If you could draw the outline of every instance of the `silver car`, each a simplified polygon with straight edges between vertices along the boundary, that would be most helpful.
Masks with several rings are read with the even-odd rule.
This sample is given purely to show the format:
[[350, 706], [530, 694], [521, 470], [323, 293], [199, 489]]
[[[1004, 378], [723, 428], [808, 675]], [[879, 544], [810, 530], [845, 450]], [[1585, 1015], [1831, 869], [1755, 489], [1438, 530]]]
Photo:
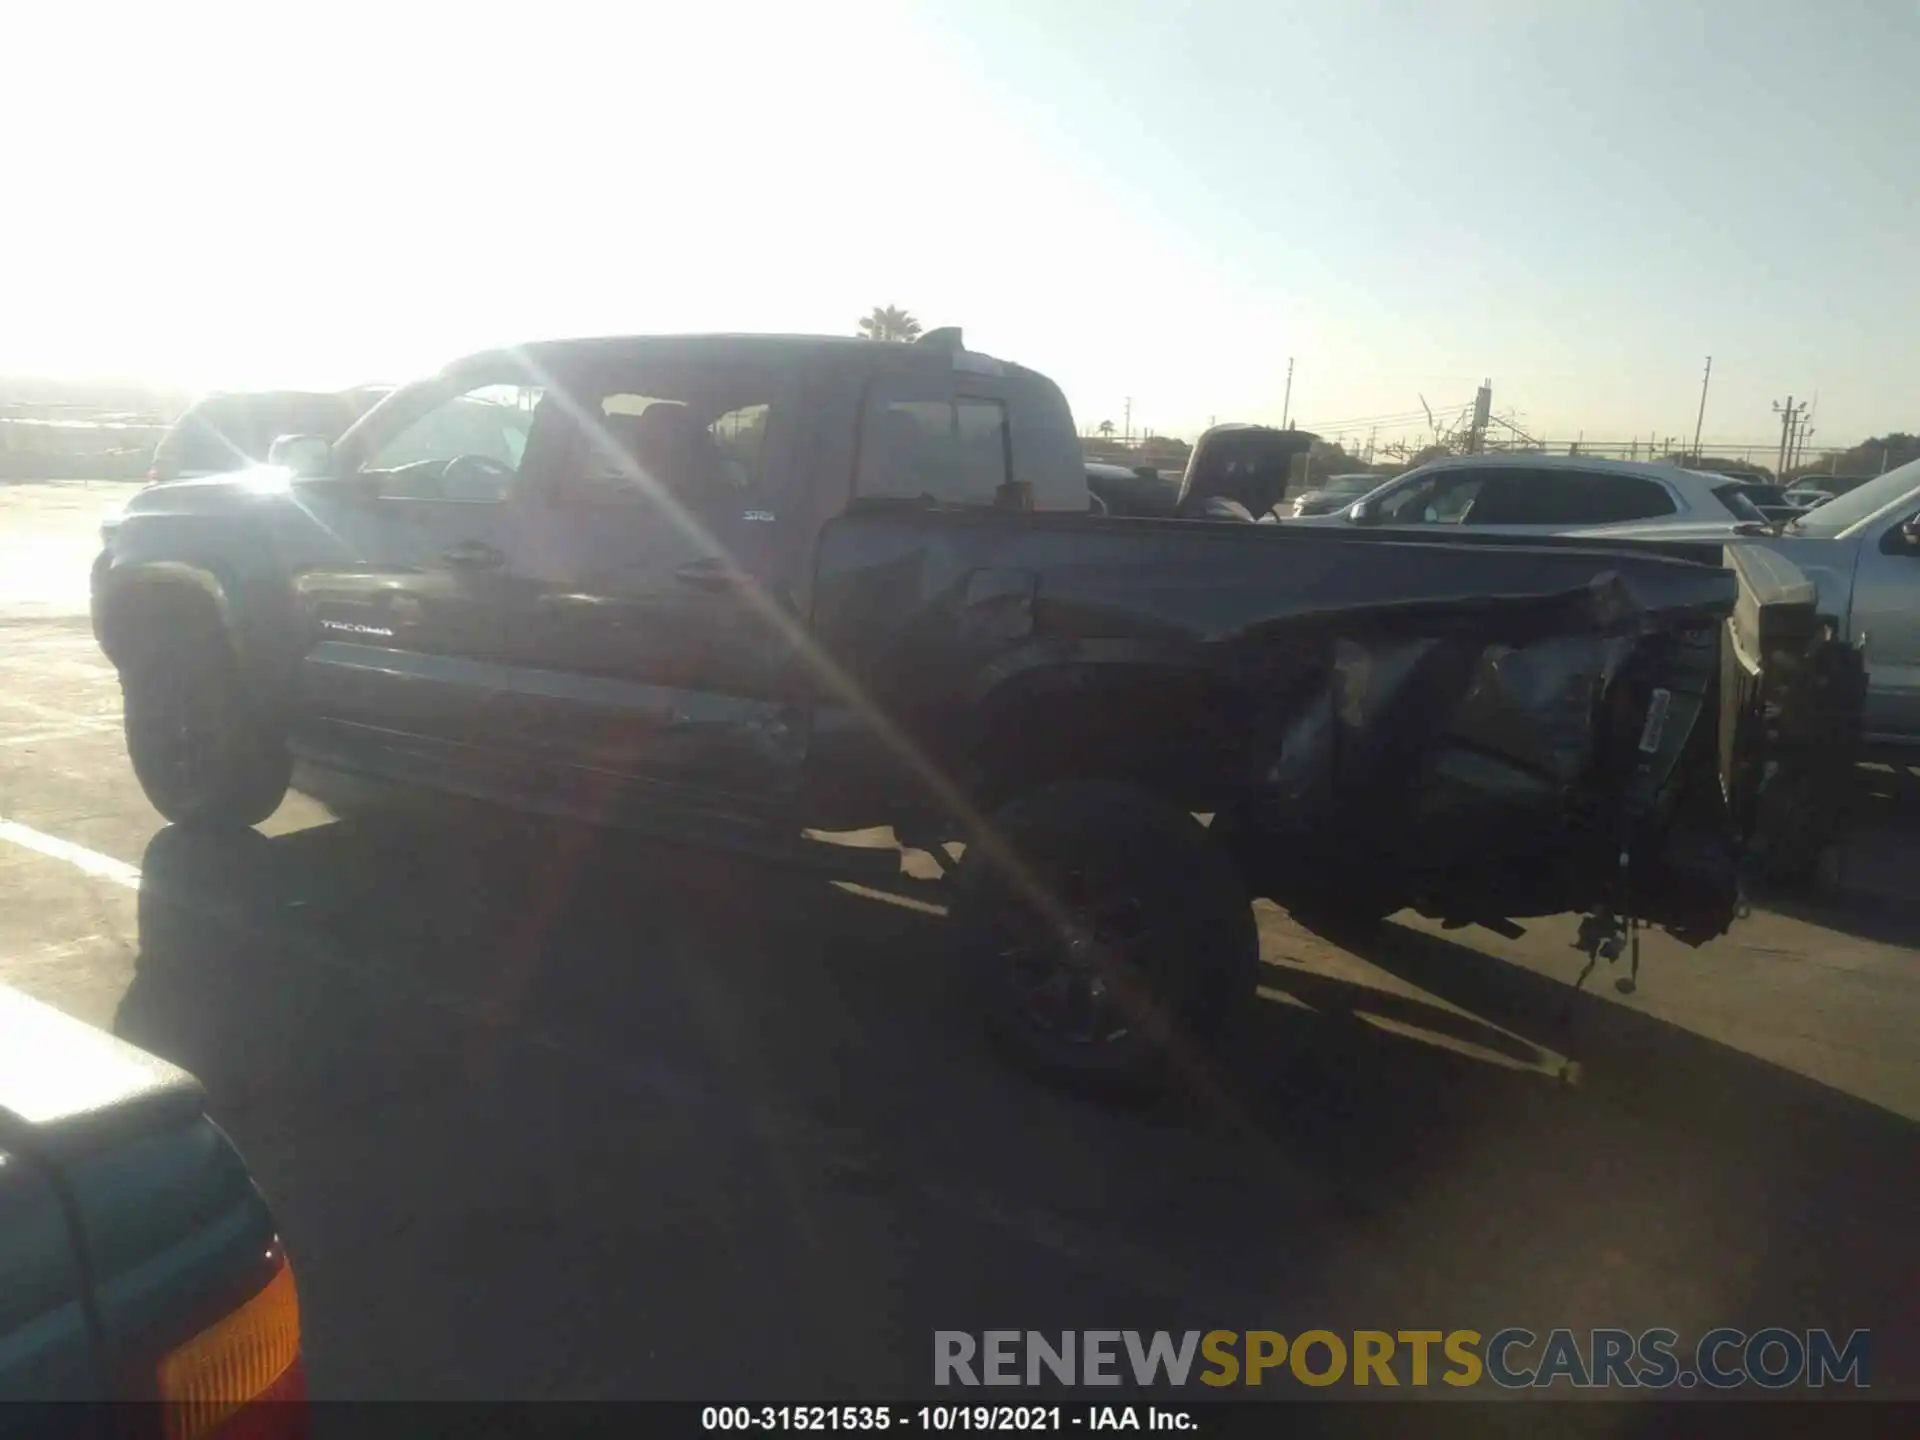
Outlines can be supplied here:
[[1289, 525], [1429, 526], [1443, 523], [1513, 533], [1559, 534], [1588, 527], [1632, 523], [1643, 526], [1668, 525], [1766, 526], [1766, 519], [1741, 492], [1739, 480], [1666, 464], [1538, 455], [1468, 455], [1437, 460], [1397, 476], [1334, 514], [1294, 518]]
[[[1887, 472], [1799, 515], [1775, 532], [1682, 535], [1772, 549], [1789, 560], [1816, 586], [1819, 613], [1834, 618], [1846, 639], [1862, 651], [1867, 667], [1866, 738], [1875, 749], [1920, 755], [1920, 460]], [[1640, 525], [1615, 527], [1598, 533], [1623, 538], [1675, 538], [1672, 528]]]

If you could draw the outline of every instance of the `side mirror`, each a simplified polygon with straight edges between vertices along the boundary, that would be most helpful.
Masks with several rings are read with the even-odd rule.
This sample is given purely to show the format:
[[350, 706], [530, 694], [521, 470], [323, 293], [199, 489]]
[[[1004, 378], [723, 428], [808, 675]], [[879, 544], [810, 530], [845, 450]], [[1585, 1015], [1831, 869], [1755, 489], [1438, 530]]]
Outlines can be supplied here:
[[1920, 555], [1920, 513], [1909, 517], [1900, 524], [1896, 533], [1899, 538], [1899, 547], [1905, 553], [1912, 555]]
[[1357, 525], [1370, 525], [1378, 520], [1378, 503], [1364, 498], [1350, 506], [1345, 514], [1348, 522]]
[[323, 436], [307, 434], [281, 435], [273, 440], [269, 449], [267, 463], [290, 471], [295, 478], [317, 478], [332, 474], [333, 456], [331, 443]]

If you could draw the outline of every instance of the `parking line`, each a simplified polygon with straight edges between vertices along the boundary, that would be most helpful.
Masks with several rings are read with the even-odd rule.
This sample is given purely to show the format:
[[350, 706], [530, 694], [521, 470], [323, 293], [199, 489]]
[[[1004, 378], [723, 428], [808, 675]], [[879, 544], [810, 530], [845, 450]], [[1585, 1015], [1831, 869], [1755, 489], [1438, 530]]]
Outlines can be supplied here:
[[133, 890], [138, 890], [142, 874], [138, 867], [4, 818], [0, 816], [0, 841], [7, 841], [45, 856], [65, 862], [86, 873]]
[[4, 736], [0, 736], [0, 744], [11, 745], [27, 745], [46, 742], [56, 742], [115, 732], [121, 728], [117, 722], [103, 720], [98, 722], [56, 730], [42, 730]]

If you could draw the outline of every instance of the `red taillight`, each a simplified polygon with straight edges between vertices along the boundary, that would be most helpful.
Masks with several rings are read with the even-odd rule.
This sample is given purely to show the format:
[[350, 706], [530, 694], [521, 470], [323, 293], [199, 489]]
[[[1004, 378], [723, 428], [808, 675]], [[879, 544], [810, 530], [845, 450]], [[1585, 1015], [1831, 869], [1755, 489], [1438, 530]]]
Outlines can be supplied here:
[[304, 1434], [305, 1380], [301, 1364], [298, 1300], [291, 1266], [282, 1258], [270, 1282], [252, 1298], [164, 1356], [155, 1369], [166, 1440], [213, 1440]]

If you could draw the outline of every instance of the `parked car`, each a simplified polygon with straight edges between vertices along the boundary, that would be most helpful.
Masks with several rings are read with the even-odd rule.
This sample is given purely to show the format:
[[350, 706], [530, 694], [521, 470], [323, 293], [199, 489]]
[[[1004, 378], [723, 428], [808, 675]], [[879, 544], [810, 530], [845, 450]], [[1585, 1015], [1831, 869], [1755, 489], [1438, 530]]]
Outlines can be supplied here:
[[1099, 503], [1096, 508], [1109, 515], [1167, 519], [1174, 514], [1180, 495], [1179, 481], [1167, 479], [1151, 467], [1130, 467], [1100, 462], [1088, 462], [1085, 468], [1088, 491]]
[[265, 461], [272, 441], [279, 435], [294, 433], [317, 434], [333, 440], [361, 415], [384, 392], [363, 390], [340, 392], [256, 392], [219, 394], [200, 400], [183, 413], [156, 447], [148, 477], [152, 481], [176, 480], [241, 470]]
[[1833, 498], [1834, 492], [1821, 487], [1797, 485], [1788, 489], [1784, 493], [1785, 502], [1800, 510], [1811, 509]]
[[1583, 527], [1632, 522], [1643, 532], [1651, 525], [1683, 525], [1691, 523], [1766, 525], [1766, 518], [1743, 494], [1744, 482], [1664, 464], [1538, 455], [1469, 455], [1442, 459], [1414, 468], [1337, 512], [1289, 521], [1290, 526], [1357, 527], [1453, 526], [1525, 534], [1562, 534]]
[[[1248, 892], [1362, 922], [1407, 906], [1468, 924], [1573, 910], [1640, 917], [1697, 944], [1732, 924], [1737, 897], [1722, 766], [1719, 625], [1742, 595], [1735, 572], [1633, 546], [1434, 531], [1094, 519], [1076, 425], [1054, 383], [936, 331], [912, 345], [803, 337], [716, 336], [556, 342], [476, 355], [393, 393], [338, 439], [283, 438], [265, 475], [148, 488], [130, 500], [95, 573], [93, 629], [122, 679], [127, 746], [141, 786], [167, 818], [197, 826], [247, 826], [271, 814], [294, 779], [433, 790], [797, 860], [803, 833], [887, 825], [916, 849], [966, 843], [951, 884], [950, 921], [989, 1025], [1023, 1062], [1050, 1076], [1126, 1089], [1158, 1084], [1176, 1047], [1217, 1042], [1253, 998], [1259, 951]], [[1241, 426], [1195, 447], [1176, 509], [1259, 500], [1308, 436]]]
[[[1769, 521], [1781, 523], [1795, 518], [1805, 507], [1794, 501], [1788, 491], [1771, 482], [1737, 480], [1730, 482], [1736, 493], [1745, 499]], [[1705, 474], [1710, 472], [1695, 472]]]
[[1291, 507], [1292, 517], [1329, 514], [1346, 508], [1362, 497], [1387, 483], [1388, 477], [1368, 472], [1330, 476], [1318, 486], [1294, 497]]
[[[1814, 589], [1816, 612], [1835, 621], [1841, 640], [1860, 651], [1866, 667], [1865, 744], [1908, 755], [1920, 748], [1920, 464], [1919, 460], [1887, 472], [1792, 518], [1777, 534], [1734, 537], [1737, 544], [1767, 549], [1787, 559]], [[1664, 532], [1621, 526], [1608, 534], [1635, 542], [1656, 539]]]
[[230, 1141], [204, 1113], [204, 1095], [196, 1080], [173, 1066], [7, 987], [0, 986], [0, 1337], [0, 1402], [145, 1401], [155, 1436], [304, 1436], [305, 1388], [298, 1303], [292, 1269], [271, 1213]]

